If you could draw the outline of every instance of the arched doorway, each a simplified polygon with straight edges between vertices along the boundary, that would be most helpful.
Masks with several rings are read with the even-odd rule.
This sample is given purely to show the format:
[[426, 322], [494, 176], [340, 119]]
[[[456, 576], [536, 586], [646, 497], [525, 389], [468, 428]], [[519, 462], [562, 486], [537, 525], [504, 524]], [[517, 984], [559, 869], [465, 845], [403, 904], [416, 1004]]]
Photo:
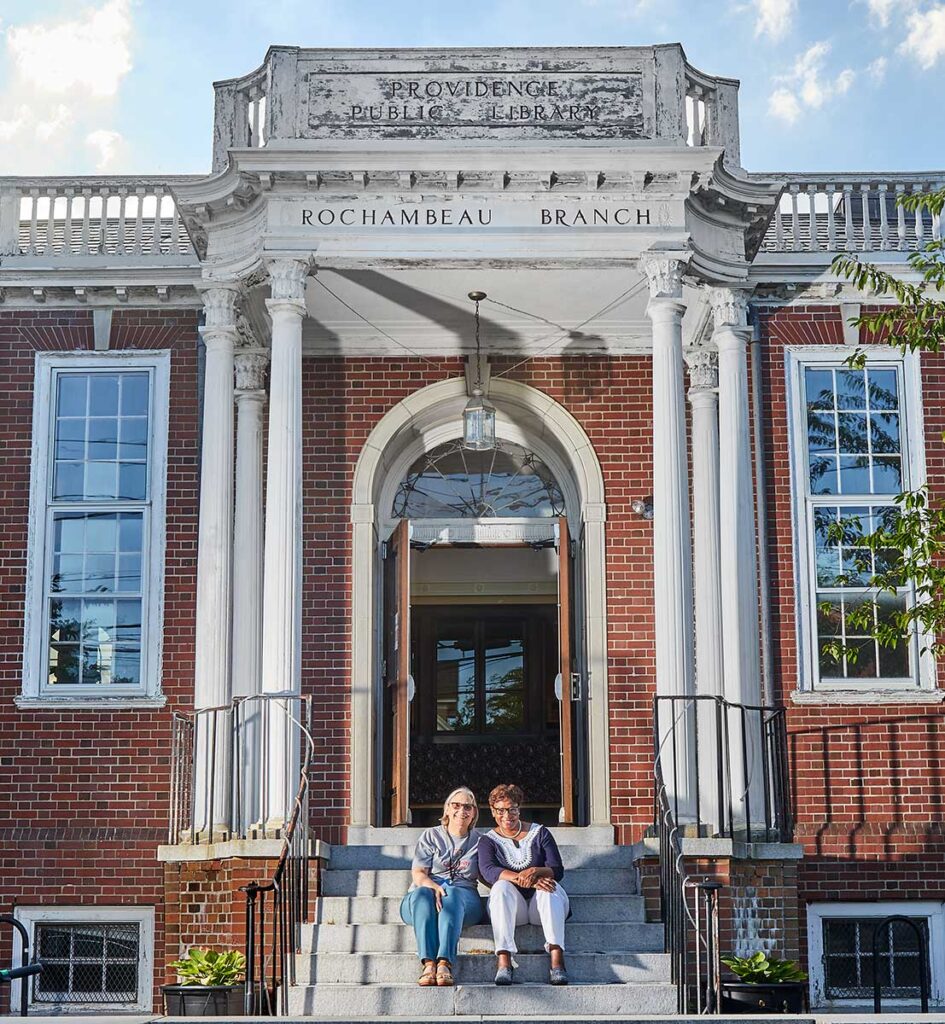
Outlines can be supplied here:
[[494, 379], [489, 394], [497, 409], [498, 450], [477, 461], [457, 441], [466, 391], [463, 379], [450, 379], [417, 392], [390, 411], [372, 432], [356, 465], [352, 514], [354, 533], [352, 659], [352, 826], [424, 823], [444, 788], [465, 781], [466, 765], [476, 764], [482, 787], [496, 772], [506, 778], [530, 764], [536, 816], [578, 824], [610, 822], [603, 485], [599, 466], [587, 436], [566, 410], [533, 388], [503, 379]]

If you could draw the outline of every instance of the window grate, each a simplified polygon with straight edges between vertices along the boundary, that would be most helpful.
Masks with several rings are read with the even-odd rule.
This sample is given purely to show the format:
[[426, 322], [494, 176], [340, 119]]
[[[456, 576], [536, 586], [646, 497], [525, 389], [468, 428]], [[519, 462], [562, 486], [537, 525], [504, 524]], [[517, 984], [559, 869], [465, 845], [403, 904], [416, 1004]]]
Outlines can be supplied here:
[[[874, 982], [873, 965], [873, 942], [875, 930], [882, 920], [877, 918], [832, 918], [823, 921], [825, 994], [828, 999], [872, 999]], [[902, 922], [894, 922], [882, 929], [877, 958], [880, 985], [884, 996], [891, 999], [918, 999], [920, 995], [920, 949], [917, 937], [911, 928]], [[916, 923], [924, 930], [928, 948], [928, 922], [926, 918], [915, 918]]]
[[33, 979], [32, 1003], [39, 1004], [135, 1005], [138, 1001], [139, 963], [141, 948], [140, 926], [136, 923], [71, 923], [41, 923], [36, 925], [35, 938], [37, 957], [44, 965], [44, 971]]

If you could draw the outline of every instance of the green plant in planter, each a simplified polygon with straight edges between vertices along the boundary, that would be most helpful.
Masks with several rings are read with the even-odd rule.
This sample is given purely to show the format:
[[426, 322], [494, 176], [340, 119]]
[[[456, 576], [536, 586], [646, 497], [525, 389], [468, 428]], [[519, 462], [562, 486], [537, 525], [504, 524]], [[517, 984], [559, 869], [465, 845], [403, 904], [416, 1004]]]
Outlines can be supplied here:
[[177, 971], [181, 985], [218, 986], [226, 986], [238, 984], [244, 979], [246, 962], [244, 954], [237, 950], [218, 951], [210, 949], [191, 948], [184, 958], [173, 962], [168, 966]]
[[801, 982], [807, 980], [807, 975], [794, 960], [780, 960], [774, 957], [769, 957], [760, 951], [747, 958], [742, 958], [731, 955], [720, 957], [721, 961], [743, 982], [750, 984], [769, 984]]

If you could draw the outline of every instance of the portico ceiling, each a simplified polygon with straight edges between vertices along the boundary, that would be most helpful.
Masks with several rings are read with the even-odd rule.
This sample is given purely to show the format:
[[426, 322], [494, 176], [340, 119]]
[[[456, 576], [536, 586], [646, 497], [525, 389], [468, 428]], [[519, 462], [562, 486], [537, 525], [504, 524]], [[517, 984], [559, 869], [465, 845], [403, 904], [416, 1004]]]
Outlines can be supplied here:
[[[471, 290], [485, 291], [488, 297], [481, 305], [481, 338], [485, 353], [536, 355], [646, 351], [650, 345], [651, 330], [645, 312], [649, 295], [644, 274], [636, 268], [583, 269], [479, 268], [373, 269], [318, 269], [306, 288], [307, 317], [303, 322], [303, 349], [307, 355], [447, 355], [474, 351], [474, 306], [467, 296]], [[687, 314], [684, 328], [692, 337], [701, 329], [703, 306], [699, 288], [686, 289]], [[256, 289], [251, 300], [252, 319], [266, 335], [264, 291]]]

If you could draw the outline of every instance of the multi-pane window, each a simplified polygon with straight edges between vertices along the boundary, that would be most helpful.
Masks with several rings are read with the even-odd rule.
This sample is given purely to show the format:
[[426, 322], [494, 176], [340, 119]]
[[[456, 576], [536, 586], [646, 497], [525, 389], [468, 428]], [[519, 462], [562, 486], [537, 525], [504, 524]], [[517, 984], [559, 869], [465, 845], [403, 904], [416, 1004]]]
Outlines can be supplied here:
[[138, 1004], [139, 995], [140, 925], [135, 922], [95, 923], [36, 923], [34, 941], [38, 959], [44, 964], [42, 973], [34, 977], [31, 1003], [35, 1004], [105, 1004], [114, 1006]]
[[[846, 999], [872, 1000], [874, 988], [874, 938], [880, 917], [862, 918], [827, 918], [823, 920], [823, 953], [824, 995], [827, 1000]], [[882, 928], [878, 940], [875, 964], [883, 997], [891, 999], [918, 999], [920, 995], [921, 961], [922, 951], [918, 935], [908, 923], [897, 921]], [[928, 946], [928, 920], [922, 917], [915, 922], [926, 937], [926, 950]], [[926, 970], [928, 978], [929, 965], [926, 952]]]
[[163, 541], [163, 476], [166, 436], [166, 359], [159, 355], [122, 354], [113, 360], [102, 356], [40, 356], [37, 363], [33, 516], [37, 526], [35, 548], [30, 552], [32, 592], [27, 637], [29, 671], [24, 696], [70, 698], [91, 696], [144, 697], [157, 694]]
[[[880, 645], [873, 635], [877, 626], [905, 608], [911, 594], [905, 587], [892, 594], [870, 585], [875, 574], [884, 572], [895, 552], [871, 551], [862, 540], [896, 515], [896, 497], [909, 486], [901, 365], [868, 364], [862, 369], [818, 363], [801, 367], [806, 432], [805, 487], [806, 520], [811, 554], [811, 600], [814, 610], [815, 665], [819, 682], [909, 681], [916, 676], [916, 643], [904, 641], [893, 647]], [[865, 626], [856, 613], [865, 606], [869, 610]]]
[[150, 396], [150, 373], [134, 371], [115, 373], [99, 372], [62, 372], [56, 375], [51, 484], [51, 564], [48, 580], [48, 687], [141, 686], [142, 594], [142, 562], [145, 519], [147, 515]]

